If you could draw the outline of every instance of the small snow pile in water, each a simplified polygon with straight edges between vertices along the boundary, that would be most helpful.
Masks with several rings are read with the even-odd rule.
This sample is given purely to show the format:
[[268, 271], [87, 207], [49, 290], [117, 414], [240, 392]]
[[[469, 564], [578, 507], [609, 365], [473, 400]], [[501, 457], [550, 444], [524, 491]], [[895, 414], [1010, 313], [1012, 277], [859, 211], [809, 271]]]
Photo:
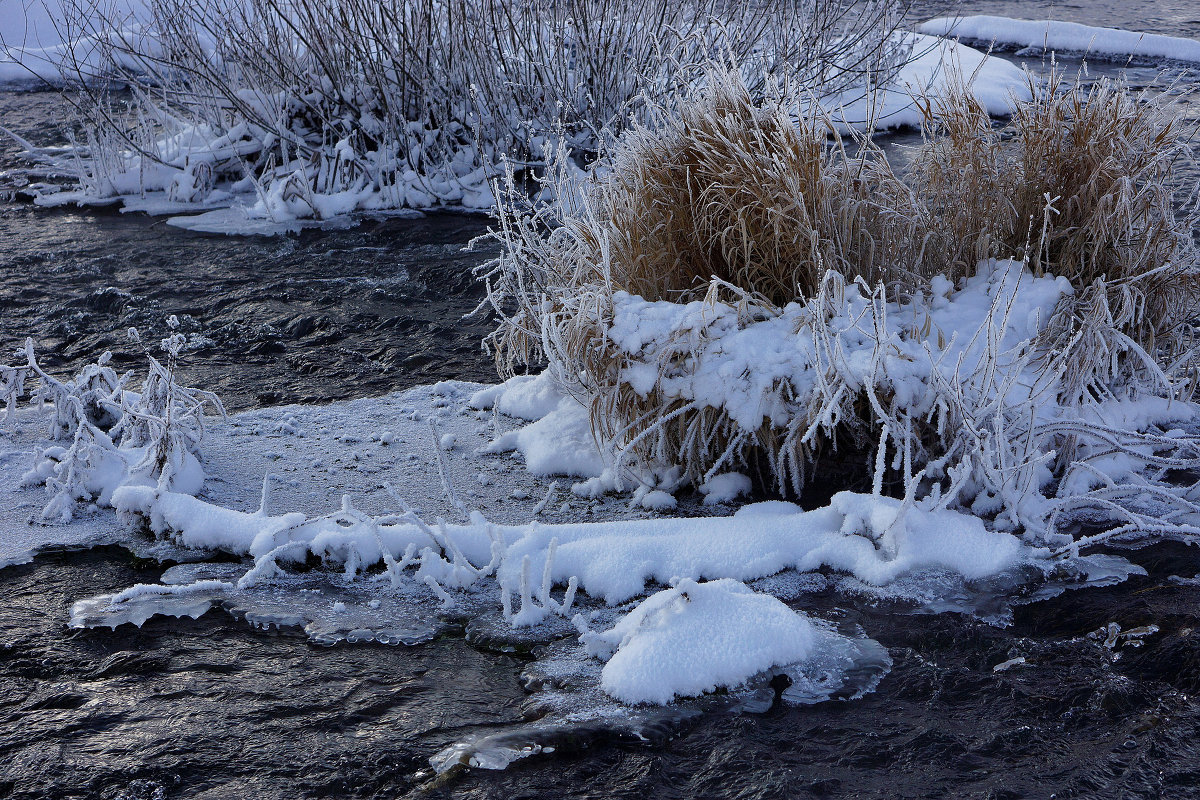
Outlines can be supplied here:
[[817, 636], [812, 622], [774, 597], [756, 593], [738, 581], [729, 579], [700, 583], [686, 578], [676, 586], [648, 597], [607, 632], [583, 634], [590, 654], [609, 658], [602, 672], [601, 686], [606, 693], [626, 703], [669, 703], [677, 696], [693, 696], [723, 688], [734, 688], [758, 672], [807, 659], [813, 651]]
[[1093, 57], [1105, 57], [1115, 60], [1140, 59], [1200, 63], [1200, 42], [1191, 39], [1117, 29], [1091, 26], [1070, 22], [1043, 20], [1035, 21], [985, 15], [961, 17], [940, 17], [921, 24], [918, 29], [923, 34], [958, 37], [964, 41], [986, 43], [1005, 48], [1027, 48], [1035, 52], [1048, 51], [1083, 54]]
[[1015, 102], [1031, 98], [1029, 78], [1021, 68], [1007, 61], [953, 40], [923, 34], [935, 33], [922, 26], [921, 33], [905, 33], [896, 35], [910, 51], [910, 58], [896, 73], [890, 82], [866, 92], [853, 90], [820, 102], [840, 134], [867, 129], [883, 130], [922, 126], [922, 112], [914, 96], [942, 99], [950, 90], [958, 76], [971, 76], [969, 88], [972, 98], [989, 114], [1002, 117], [1013, 112]]

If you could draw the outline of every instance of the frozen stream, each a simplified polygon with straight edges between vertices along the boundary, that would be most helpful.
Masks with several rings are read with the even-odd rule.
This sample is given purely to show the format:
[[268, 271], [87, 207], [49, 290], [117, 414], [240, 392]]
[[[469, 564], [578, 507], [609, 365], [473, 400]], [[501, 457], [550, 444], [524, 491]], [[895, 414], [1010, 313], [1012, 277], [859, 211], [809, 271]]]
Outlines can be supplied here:
[[[893, 664], [874, 692], [854, 701], [798, 706], [781, 703], [688, 705], [645, 721], [639, 737], [626, 728], [585, 725], [559, 730], [550, 753], [516, 762], [505, 771], [470, 770], [434, 777], [428, 757], [457, 741], [516, 729], [537, 710], [520, 678], [532, 663], [528, 645], [491, 639], [450, 614], [417, 645], [315, 644], [296, 629], [256, 630], [235, 614], [213, 610], [196, 619], [153, 618], [140, 628], [70, 630], [65, 626], [72, 602], [137, 583], [157, 583], [169, 566], [116, 547], [42, 553], [29, 564], [0, 568], [0, 797], [147, 800], [162, 798], [433, 797], [507, 798], [1062, 797], [1200, 797], [1200, 578], [1200, 551], [1173, 544], [1122, 553], [1149, 573], [1110, 587], [1091, 588], [1016, 608], [1011, 626], [998, 627], [960, 613], [918, 614], [912, 606], [835, 591], [832, 582], [807, 584], [792, 603], [850, 633], [861, 629], [886, 648]], [[185, 367], [187, 381], [216, 390], [233, 409], [374, 396], [443, 379], [493, 381], [495, 372], [477, 344], [487, 324], [460, 320], [480, 299], [468, 270], [484, 256], [459, 249], [487, 227], [484, 217], [456, 214], [372, 221], [348, 232], [310, 232], [289, 239], [238, 239], [181, 233], [147, 217], [103, 212], [37, 211], [19, 202], [0, 202], [0, 348], [33, 334], [47, 366], [64, 373], [111, 348], [121, 368], [141, 364], [122, 333], [131, 325], [157, 337], [168, 314], [178, 314], [197, 345]], [[1191, 0], [1138, 4], [1101, 0], [969, 0], [967, 12], [1053, 18], [1200, 38], [1200, 13]], [[0, 123], [41, 142], [55, 140], [53, 95], [0, 93]], [[13, 147], [0, 140], [0, 171], [13, 167]], [[1136, 66], [1129, 73], [1134, 84], [1152, 81], [1155, 70]], [[434, 476], [419, 491], [436, 492]]]

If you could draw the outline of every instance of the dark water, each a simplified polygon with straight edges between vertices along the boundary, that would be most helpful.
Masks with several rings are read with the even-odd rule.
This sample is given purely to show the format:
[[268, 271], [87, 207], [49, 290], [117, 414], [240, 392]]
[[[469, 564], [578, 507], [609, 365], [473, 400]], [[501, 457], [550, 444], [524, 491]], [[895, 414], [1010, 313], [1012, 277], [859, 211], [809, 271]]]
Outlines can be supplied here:
[[[218, 393], [230, 409], [291, 402], [320, 402], [379, 394], [444, 379], [495, 381], [496, 373], [479, 342], [490, 329], [486, 316], [464, 321], [484, 296], [470, 269], [485, 260], [489, 247], [465, 254], [466, 243], [487, 231], [487, 216], [446, 212], [417, 219], [373, 219], [348, 232], [309, 231], [295, 237], [232, 237], [195, 234], [167, 227], [162, 219], [113, 211], [40, 210], [19, 201], [0, 204], [0, 363], [9, 363], [11, 349], [32, 336], [43, 365], [69, 372], [110, 349], [119, 368], [139, 368], [145, 359], [125, 333], [135, 326], [147, 343], [163, 337], [168, 316], [177, 315], [195, 343], [184, 362], [185, 380]], [[0, 93], [0, 124], [42, 144], [64, 140], [55, 123], [62, 109], [53, 93]], [[6, 139], [0, 145], [0, 170], [18, 167], [16, 146]]]
[[[39, 557], [34, 564], [5, 569], [0, 617], [0, 796], [16, 798], [289, 798], [312, 797], [557, 798], [1028, 797], [1179, 798], [1200, 796], [1200, 612], [1196, 587], [1172, 584], [1167, 575], [1200, 573], [1200, 550], [1161, 544], [1130, 555], [1151, 573], [1114, 588], [1075, 591], [1018, 611], [1013, 627], [1004, 630], [952, 614], [921, 616], [830, 595], [806, 599], [805, 608], [823, 617], [861, 625], [888, 648], [896, 664], [874, 693], [859, 700], [799, 708], [778, 705], [763, 715], [710, 714], [652, 743], [610, 741], [587, 731], [557, 754], [519, 761], [504, 772], [469, 771], [439, 785], [428, 784], [427, 756], [471, 730], [481, 732], [521, 721], [520, 658], [474, 650], [455, 637], [415, 647], [356, 645], [320, 649], [301, 639], [262, 633], [218, 611], [193, 620], [151, 620], [141, 629], [67, 631], [63, 625], [72, 600], [129, 584], [155, 581], [161, 572], [114, 548]], [[1115, 621], [1126, 630], [1153, 623], [1161, 629], [1138, 648], [1123, 643], [1112, 650], [1087, 635]], [[1029, 663], [995, 674], [993, 666], [1019, 654]]]
[[[761, 715], [710, 714], [651, 743], [614, 741], [590, 732], [556, 754], [518, 762], [502, 773], [474, 770], [430, 786], [427, 758], [453, 740], [521, 720], [521, 658], [473, 649], [456, 635], [415, 647], [360, 645], [319, 648], [298, 637], [266, 634], [217, 611], [194, 620], [153, 619], [140, 629], [70, 631], [64, 625], [74, 600], [157, 578], [163, 570], [115, 548], [40, 556], [33, 564], [0, 570], [0, 798], [269, 798], [336, 797], [599, 798], [984, 797], [1200, 798], [1200, 586], [1172, 583], [1168, 576], [1200, 574], [1200, 551], [1162, 544], [1127, 554], [1151, 573], [1115, 587], [1077, 591], [1018, 610], [1012, 627], [1001, 629], [955, 614], [921, 616], [832, 594], [804, 600], [806, 611], [863, 629], [888, 648], [895, 664], [873, 695], [799, 709], [780, 705]], [[165, 316], [176, 313], [198, 342], [185, 367], [190, 381], [218, 391], [231, 407], [372, 395], [442, 378], [492, 379], [494, 372], [477, 345], [487, 323], [460, 320], [481, 298], [467, 271], [483, 257], [459, 249], [487, 226], [483, 217], [447, 214], [367, 223], [355, 230], [278, 239], [233, 239], [180, 232], [150, 218], [106, 212], [42, 212], [16, 202], [0, 204], [0, 348], [34, 335], [45, 364], [68, 370], [111, 348], [120, 364], [135, 366], [141, 359], [122, 332], [136, 325], [149, 341], [163, 333]], [[1200, 4], [1180, 0], [1137, 6], [1106, 1], [974, 0], [964, 12], [1054, 18], [1200, 37]], [[0, 123], [41, 142], [57, 141], [53, 95], [0, 94]], [[1110, 650], [1093, 633], [1109, 624], [1160, 627], [1140, 648], [1125, 642]], [[14, 146], [0, 141], [0, 170], [12, 167]], [[1029, 663], [996, 674], [991, 667], [1017, 655]]]

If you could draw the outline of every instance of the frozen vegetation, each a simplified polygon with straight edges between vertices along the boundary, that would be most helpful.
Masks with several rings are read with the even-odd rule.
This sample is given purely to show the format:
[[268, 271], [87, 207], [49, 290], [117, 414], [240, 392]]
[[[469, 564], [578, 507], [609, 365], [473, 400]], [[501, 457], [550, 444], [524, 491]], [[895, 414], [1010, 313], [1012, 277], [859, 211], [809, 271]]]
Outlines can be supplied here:
[[[648, 99], [659, 103], [702, 80], [705, 64], [714, 58], [740, 66], [759, 90], [779, 81], [802, 85], [843, 131], [890, 128], [920, 123], [912, 95], [943, 91], [949, 63], [975, 78], [971, 88], [988, 111], [1003, 115], [1029, 89], [1018, 68], [957, 43], [900, 30], [904, 3], [848, 0], [810, 5], [774, 0], [742, 4], [578, 0], [542, 9], [509, 0], [433, 0], [421, 3], [308, 3], [296, 8], [276, 0], [155, 0], [146, 4], [89, 6], [67, 2], [27, 32], [12, 24], [4, 30], [9, 60], [0, 75], [26, 84], [40, 78], [69, 87], [86, 137], [64, 153], [28, 147], [26, 155], [76, 179], [75, 187], [47, 184], [30, 187], [40, 205], [118, 205], [127, 210], [169, 215], [171, 224], [201, 232], [280, 233], [311, 225], [345, 225], [349, 215], [452, 206], [482, 210], [494, 207], [493, 183], [509, 165], [532, 176], [563, 146], [579, 164], [593, 160], [629, 120], [643, 117]], [[45, 36], [50, 29], [68, 41], [32, 51], [24, 43]], [[277, 64], [262, 59], [265, 52], [280, 54]], [[131, 94], [109, 91], [125, 85]]]
[[[805, 594], [834, 588], [940, 611], [1033, 601], [1066, 588], [1118, 581], [1138, 568], [1096, 546], [1162, 539], [1195, 542], [1200, 531], [1200, 442], [1192, 327], [1197, 288], [1194, 208], [1179, 208], [1174, 169], [1189, 158], [1188, 133], [1167, 102], [1104, 81], [1086, 90], [1034, 79], [959, 45], [896, 33], [887, 13], [811, 29], [833, 54], [783, 68], [789, 53], [814, 46], [763, 22], [758, 6], [719, 26], [708, 13], [727, 6], [649, 5], [680, 34], [667, 72], [643, 25], [581, 30], [517, 4], [384, 5], [348, 2], [330, 37], [334, 5], [283, 6], [264, 0], [235, 6], [153, 3], [153, 31], [172, 45], [132, 90], [133, 129], [93, 120], [75, 192], [42, 194], [38, 202], [112, 202], [169, 213], [227, 206], [190, 224], [218, 229], [248, 218], [280, 225], [433, 204], [497, 205], [500, 256], [479, 268], [498, 327], [487, 342], [506, 381], [492, 387], [449, 382], [375, 400], [248, 412], [226, 419], [217, 398], [175, 380], [185, 340], [177, 334], [146, 350], [148, 369], [137, 390], [102, 358], [70, 379], [46, 373], [29, 343], [12, 366], [0, 366], [0, 399], [7, 405], [0, 456], [0, 503], [20, 513], [0, 519], [0, 564], [26, 560], [36, 548], [118, 540], [141, 554], [180, 562], [161, 578], [75, 603], [72, 626], [114, 626], [223, 608], [259, 627], [299, 627], [317, 642], [423, 643], [459, 622], [476, 641], [542, 647], [522, 676], [540, 704], [540, 720], [452, 745], [430, 759], [439, 773], [464, 765], [498, 768], [543, 750], [563, 726], [596, 719], [636, 732], [666, 705], [769, 707], [779, 677], [785, 703], [854, 699], [873, 689], [891, 664], [884, 647], [802, 611]], [[453, 49], [466, 13], [510, 13], [515, 75], [499, 75], [497, 53]], [[927, 136], [901, 177], [861, 129], [919, 122]], [[165, 101], [181, 67], [217, 102]], [[600, 53], [634, 59], [627, 71], [590, 72], [576, 59]], [[871, 112], [851, 102], [866, 74], [888, 78]], [[74, 77], [102, 116], [113, 111], [78, 64]], [[740, 33], [734, 65], [712, 63], [731, 25]], [[841, 485], [827, 502], [810, 503], [816, 474]], [[282, 52], [300, 38], [287, 60], [267, 65], [255, 52]], [[874, 66], [846, 73], [844, 59], [867, 54]], [[390, 34], [365, 44], [356, 25]], [[736, 505], [755, 492], [788, 498]]]

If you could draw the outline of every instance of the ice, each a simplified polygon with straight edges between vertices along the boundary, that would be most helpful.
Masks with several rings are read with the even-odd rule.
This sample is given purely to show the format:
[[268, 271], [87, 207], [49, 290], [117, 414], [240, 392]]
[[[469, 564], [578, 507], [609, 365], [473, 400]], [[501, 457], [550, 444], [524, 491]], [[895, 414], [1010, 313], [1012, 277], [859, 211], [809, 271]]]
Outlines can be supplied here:
[[1014, 657], [997, 664], [993, 668], [993, 672], [1002, 672], [1017, 666], [1025, 665], [1027, 663], [1026, 658], [1022, 656]]
[[840, 595], [860, 597], [874, 603], [887, 603], [900, 613], [925, 614], [957, 613], [969, 615], [988, 624], [1002, 627], [1012, 625], [1015, 608], [1056, 597], [1067, 591], [1116, 585], [1131, 577], [1147, 574], [1143, 568], [1118, 555], [1110, 554], [1094, 554], [1056, 561], [1033, 561], [1006, 572], [978, 580], [965, 580], [962, 575], [948, 571], [928, 570], [903, 576], [885, 585], [870, 585], [851, 575], [831, 576], [830, 583]]
[[166, 221], [168, 225], [192, 232], [241, 236], [255, 235], [264, 236], [276, 236], [286, 234], [294, 234], [307, 229], [332, 230], [343, 230], [353, 226], [354, 222], [345, 214], [326, 219], [299, 218], [292, 216], [252, 216], [242, 205], [179, 216], [171, 216]]
[[154, 616], [165, 616], [198, 618], [223, 599], [235, 586], [231, 583], [219, 580], [202, 580], [191, 583], [176, 585], [153, 585], [139, 584], [114, 594], [107, 594], [78, 601], [72, 605], [69, 625], [78, 628], [92, 628], [102, 626], [114, 628], [127, 622], [139, 627]]
[[937, 18], [921, 24], [918, 29], [925, 34], [957, 37], [965, 41], [992, 44], [1002, 48], [1027, 48], [1035, 52], [1052, 51], [1125, 61], [1130, 59], [1200, 63], [1200, 42], [1190, 39], [1118, 29], [1088, 26], [1071, 22], [1043, 20], [1035, 21], [983, 15]]
[[446, 622], [439, 617], [425, 592], [380, 587], [372, 584], [348, 584], [332, 581], [323, 573], [276, 576], [271, 582], [243, 590], [236, 585], [246, 568], [235, 564], [190, 564], [173, 567], [162, 574], [162, 585], [138, 585], [117, 593], [80, 600], [71, 607], [70, 625], [77, 628], [116, 627], [127, 622], [139, 627], [154, 616], [198, 617], [216, 606], [259, 629], [300, 630], [315, 644], [325, 645], [373, 642], [394, 645], [414, 645], [431, 640], [448, 628]]

